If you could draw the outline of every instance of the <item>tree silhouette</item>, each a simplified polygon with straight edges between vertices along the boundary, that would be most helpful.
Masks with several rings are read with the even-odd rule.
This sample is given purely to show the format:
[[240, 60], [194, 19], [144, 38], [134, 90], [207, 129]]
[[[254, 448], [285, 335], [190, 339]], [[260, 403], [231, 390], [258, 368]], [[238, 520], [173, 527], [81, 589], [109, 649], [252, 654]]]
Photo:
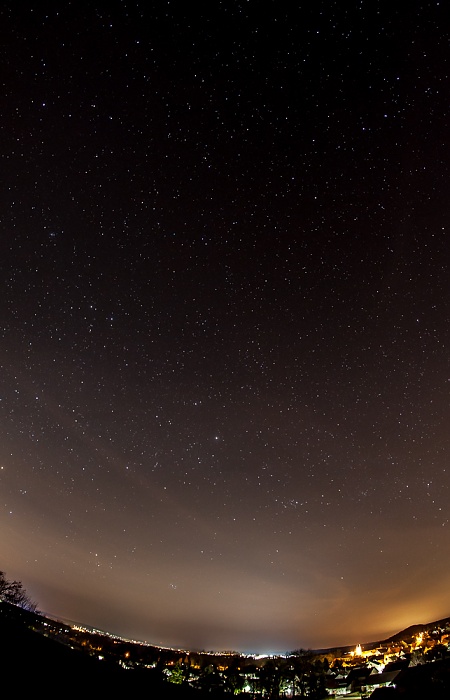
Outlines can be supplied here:
[[37, 612], [37, 607], [35, 603], [31, 601], [24, 588], [22, 583], [19, 581], [9, 581], [6, 577], [3, 571], [0, 571], [0, 599], [32, 612]]
[[239, 656], [233, 657], [224, 673], [224, 676], [226, 680], [226, 685], [229, 691], [233, 694], [239, 694], [242, 690], [244, 686], [245, 681], [243, 677], [240, 672], [240, 661]]
[[285, 681], [290, 679], [290, 666], [279, 659], [276, 660], [270, 659], [262, 666], [261, 666], [258, 673], [260, 686], [263, 695], [270, 700], [277, 700], [280, 696], [280, 692]]

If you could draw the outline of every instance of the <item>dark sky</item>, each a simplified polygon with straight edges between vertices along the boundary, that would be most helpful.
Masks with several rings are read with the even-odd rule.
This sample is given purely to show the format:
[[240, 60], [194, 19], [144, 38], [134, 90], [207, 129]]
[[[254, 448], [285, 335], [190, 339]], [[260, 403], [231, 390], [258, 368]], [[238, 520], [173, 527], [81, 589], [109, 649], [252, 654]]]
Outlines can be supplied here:
[[19, 3], [1, 2], [2, 39], [0, 292], [0, 566], [9, 578], [19, 578], [43, 611], [152, 643], [189, 648], [276, 651], [362, 642], [450, 614], [449, 429], [449, 166], [449, 34], [444, 2], [333, 2], [227, 1], [193, 2], [61, 2]]

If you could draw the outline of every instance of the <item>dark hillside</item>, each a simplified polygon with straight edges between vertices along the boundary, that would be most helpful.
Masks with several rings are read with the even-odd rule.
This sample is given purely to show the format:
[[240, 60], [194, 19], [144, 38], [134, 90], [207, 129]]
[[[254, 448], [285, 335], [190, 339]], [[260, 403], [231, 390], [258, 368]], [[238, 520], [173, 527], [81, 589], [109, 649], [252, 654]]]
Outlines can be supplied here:
[[415, 636], [423, 632], [427, 632], [429, 633], [434, 630], [450, 628], [450, 618], [442, 618], [444, 619], [424, 624], [415, 624], [393, 635], [387, 639], [380, 642], [380, 644], [402, 640], [406, 640]]
[[35, 694], [45, 686], [45, 694], [46, 698], [74, 697], [81, 693], [86, 697], [116, 697], [125, 693], [144, 693], [148, 699], [156, 698], [169, 699], [191, 697], [190, 693], [165, 683], [155, 671], [147, 669], [135, 670], [125, 670], [113, 662], [106, 659], [101, 661], [86, 653], [69, 647], [30, 629], [27, 625], [32, 623], [33, 615], [13, 606], [0, 602], [0, 651], [2, 682], [4, 687], [11, 687], [16, 697], [29, 697]]

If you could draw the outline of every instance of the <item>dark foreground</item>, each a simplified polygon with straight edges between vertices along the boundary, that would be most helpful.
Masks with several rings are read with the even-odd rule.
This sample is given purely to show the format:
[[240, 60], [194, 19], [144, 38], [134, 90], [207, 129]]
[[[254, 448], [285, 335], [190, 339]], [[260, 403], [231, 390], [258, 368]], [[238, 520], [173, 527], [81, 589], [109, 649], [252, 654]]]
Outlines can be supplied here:
[[[30, 628], [27, 613], [15, 607], [0, 603], [0, 666], [3, 685], [9, 697], [30, 698], [43, 695], [47, 698], [146, 698], [150, 700], [215, 700], [233, 697], [232, 691], [211, 687], [206, 690], [195, 689], [186, 684], [178, 685], [168, 682], [161, 669], [134, 668], [125, 670], [113, 660], [106, 657], [102, 660], [83, 651], [63, 644]], [[374, 700], [450, 700], [450, 658], [443, 658], [433, 662], [406, 668], [395, 680], [397, 687], [386, 688], [371, 695]], [[326, 695], [326, 691], [320, 693], [309, 691], [295, 697], [306, 697], [312, 700], [321, 700]], [[254, 695], [240, 694], [239, 698], [277, 698], [279, 693]]]
[[172, 700], [188, 698], [204, 698], [204, 693], [167, 683], [161, 673], [153, 669], [141, 669], [125, 670], [107, 659], [101, 661], [81, 651], [73, 649], [28, 628], [19, 615], [4, 615], [0, 616], [0, 666], [3, 690], [8, 689], [8, 697], [29, 698], [42, 695], [46, 698], [93, 698], [144, 697], [150, 700], [158, 698]]

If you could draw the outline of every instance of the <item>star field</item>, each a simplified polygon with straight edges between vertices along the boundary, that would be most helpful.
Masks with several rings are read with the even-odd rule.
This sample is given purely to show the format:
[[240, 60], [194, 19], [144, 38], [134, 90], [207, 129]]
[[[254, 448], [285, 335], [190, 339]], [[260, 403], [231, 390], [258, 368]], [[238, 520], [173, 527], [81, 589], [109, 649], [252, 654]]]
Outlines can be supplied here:
[[19, 578], [44, 611], [155, 644], [189, 648], [279, 651], [368, 641], [449, 614], [449, 387], [448, 36], [442, 2], [413, 3], [405, 11], [395, 4], [308, 2], [295, 9], [275, 2], [148, 3], [116, 1], [103, 10], [86, 3], [2, 3], [1, 20], [4, 27], [1, 142], [0, 451], [0, 553], [7, 578]]

